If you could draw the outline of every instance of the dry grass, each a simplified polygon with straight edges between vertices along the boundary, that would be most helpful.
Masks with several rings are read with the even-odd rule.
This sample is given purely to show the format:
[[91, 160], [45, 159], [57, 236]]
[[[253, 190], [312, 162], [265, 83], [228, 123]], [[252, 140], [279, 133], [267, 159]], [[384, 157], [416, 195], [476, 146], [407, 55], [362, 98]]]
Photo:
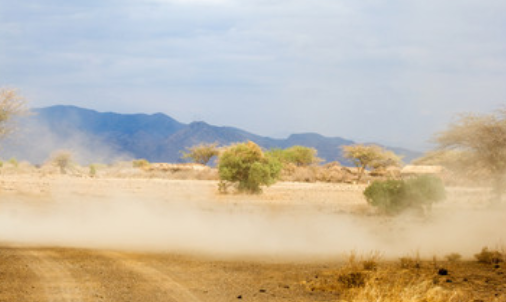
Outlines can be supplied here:
[[489, 250], [488, 247], [484, 247], [480, 253], [475, 254], [475, 257], [479, 263], [488, 264], [498, 264], [504, 262], [505, 258], [504, 254], [498, 250]]
[[[314, 165], [312, 166], [298, 167], [294, 165], [286, 165], [283, 169], [281, 175], [281, 181], [300, 182], [305, 182], [312, 183], [316, 182], [339, 183], [352, 183], [356, 180], [357, 176], [352, 170], [342, 166], [340, 164], [333, 162], [335, 163], [329, 163], [325, 165], [319, 166]], [[363, 181], [367, 181], [368, 177], [367, 175]]]
[[461, 254], [453, 253], [446, 256], [446, 261], [437, 261], [436, 257], [431, 261], [421, 259], [417, 252], [411, 256], [401, 257], [399, 262], [382, 261], [379, 253], [375, 252], [359, 258], [355, 251], [349, 255], [347, 263], [340, 268], [317, 273], [313, 278], [302, 282], [306, 292], [332, 294], [337, 297], [336, 301], [345, 302], [367, 302], [371, 301], [384, 302], [446, 302], [483, 301], [502, 302], [506, 301], [506, 296], [504, 292], [504, 269], [502, 265], [504, 258], [504, 253], [499, 250], [490, 250], [484, 247], [481, 252], [475, 255], [476, 261], [461, 261]]
[[[469, 301], [469, 297], [461, 292], [447, 290], [433, 284], [432, 280], [427, 280], [422, 277], [414, 277], [410, 274], [395, 272], [390, 272], [386, 272], [378, 273], [370, 277], [365, 286], [357, 290], [350, 291], [344, 294], [341, 301], [351, 301], [360, 302], [364, 301], [393, 302], [438, 302]], [[386, 283], [383, 281], [394, 273], [397, 276], [394, 281]]]
[[332, 292], [339, 296], [339, 301], [360, 302], [364, 301], [393, 302], [425, 302], [472, 301], [468, 295], [461, 291], [446, 289], [436, 284], [435, 279], [431, 275], [419, 270], [421, 264], [416, 259], [410, 258], [408, 266], [401, 263], [401, 267], [391, 266], [378, 267], [379, 253], [374, 253], [359, 262], [356, 261], [356, 256], [353, 252], [349, 258], [348, 263], [339, 270], [322, 272], [311, 280], [302, 282], [308, 292]]

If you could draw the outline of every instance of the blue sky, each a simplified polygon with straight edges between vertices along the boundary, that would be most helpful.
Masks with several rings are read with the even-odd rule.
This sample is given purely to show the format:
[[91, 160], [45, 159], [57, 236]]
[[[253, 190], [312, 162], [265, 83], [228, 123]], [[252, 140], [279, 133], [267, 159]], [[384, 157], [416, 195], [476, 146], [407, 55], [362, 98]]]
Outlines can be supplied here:
[[103, 111], [127, 113], [165, 113], [182, 122], [202, 120], [212, 124], [233, 126], [262, 135], [282, 137], [292, 133], [313, 132], [363, 141], [371, 141], [423, 150], [434, 132], [442, 129], [460, 112], [490, 112], [506, 104], [506, 0], [471, 0], [449, 1], [423, 0], [141, 0], [30, 0], [16, 1], [0, 0], [0, 86], [17, 87], [29, 100], [32, 107], [67, 104]]

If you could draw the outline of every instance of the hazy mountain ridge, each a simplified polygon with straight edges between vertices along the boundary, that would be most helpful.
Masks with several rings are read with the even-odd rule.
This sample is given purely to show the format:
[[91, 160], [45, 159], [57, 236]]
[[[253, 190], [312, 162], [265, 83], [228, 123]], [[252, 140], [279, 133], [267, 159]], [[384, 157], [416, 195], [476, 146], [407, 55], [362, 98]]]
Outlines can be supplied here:
[[[181, 162], [181, 150], [200, 143], [211, 143], [216, 142], [221, 145], [250, 140], [267, 149], [274, 148], [285, 148], [295, 145], [312, 147], [318, 150], [318, 155], [327, 162], [336, 160], [342, 163], [347, 162], [340, 156], [340, 146], [355, 143], [352, 141], [337, 137], [325, 137], [316, 133], [294, 134], [285, 139], [277, 139], [261, 136], [233, 127], [221, 127], [210, 125], [204, 122], [195, 122], [188, 124], [181, 123], [171, 117], [161, 113], [151, 114], [121, 114], [109, 112], [104, 113], [72, 106], [57, 105], [49, 107], [34, 109], [34, 114], [21, 123], [22, 130], [17, 139], [3, 142], [2, 157], [14, 156], [19, 159], [39, 163], [46, 159], [52, 151], [60, 149], [70, 149], [77, 153], [80, 161], [111, 161], [119, 158], [144, 158], [153, 162]], [[388, 148], [395, 152], [404, 155], [407, 162], [421, 154], [400, 148]]]

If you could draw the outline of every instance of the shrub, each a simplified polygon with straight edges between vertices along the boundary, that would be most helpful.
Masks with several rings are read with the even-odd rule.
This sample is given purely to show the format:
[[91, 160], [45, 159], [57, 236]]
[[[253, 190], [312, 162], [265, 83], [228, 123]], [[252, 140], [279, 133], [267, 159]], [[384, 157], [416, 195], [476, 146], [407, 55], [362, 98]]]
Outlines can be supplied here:
[[364, 194], [369, 204], [382, 210], [389, 213], [402, 211], [403, 209], [407, 207], [406, 203], [406, 199], [404, 197], [405, 185], [403, 181], [399, 180], [387, 180], [385, 181], [375, 181], [369, 186], [365, 189]]
[[458, 253], [452, 253], [445, 256], [445, 258], [446, 258], [448, 262], [457, 262], [461, 260], [462, 259], [462, 255]]
[[486, 247], [484, 247], [480, 253], [476, 254], [475, 253], [475, 257], [479, 263], [490, 264], [497, 264], [503, 262], [504, 262], [504, 255], [500, 252], [496, 250], [495, 251], [491, 251]]
[[72, 158], [73, 156], [71, 151], [65, 150], [60, 150], [55, 152], [51, 155], [50, 160], [51, 163], [59, 168], [61, 174], [66, 174], [67, 170], [71, 164], [72, 162]]
[[412, 205], [416, 206], [423, 205], [430, 207], [434, 202], [438, 202], [444, 200], [446, 196], [444, 185], [441, 179], [437, 177], [428, 175], [423, 175], [415, 178], [411, 178], [406, 181], [406, 189], [407, 197]]
[[237, 184], [237, 188], [239, 192], [254, 193], [261, 193], [260, 185], [270, 185], [276, 182], [279, 176], [282, 166], [280, 162], [271, 156], [265, 155], [259, 146], [251, 142], [237, 144], [230, 147], [223, 152], [219, 159], [218, 169], [220, 180], [220, 190], [225, 191], [227, 187], [227, 182]]
[[323, 160], [317, 157], [317, 150], [313, 148], [301, 146], [293, 146], [286, 149], [272, 149], [266, 153], [276, 158], [285, 165], [288, 164], [292, 164], [299, 167], [303, 167], [313, 165]]
[[91, 177], [95, 177], [97, 173], [97, 170], [96, 165], [92, 164], [89, 167], [89, 176]]
[[430, 208], [433, 203], [443, 200], [445, 197], [444, 185], [440, 179], [433, 176], [424, 175], [406, 180], [396, 180], [376, 181], [366, 188], [364, 194], [369, 204], [378, 208], [386, 213], [392, 214], [399, 213], [407, 209], [412, 208], [422, 209], [423, 207]]
[[132, 161], [132, 166], [135, 168], [148, 168], [150, 166], [150, 162], [148, 160], [144, 159], [137, 159]]

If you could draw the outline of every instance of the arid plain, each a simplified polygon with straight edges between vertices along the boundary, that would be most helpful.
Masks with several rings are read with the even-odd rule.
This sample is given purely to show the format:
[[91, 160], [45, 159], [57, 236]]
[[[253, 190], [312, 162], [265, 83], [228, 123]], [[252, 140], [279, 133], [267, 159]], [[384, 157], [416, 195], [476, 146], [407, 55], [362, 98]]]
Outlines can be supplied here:
[[[397, 217], [380, 215], [366, 203], [362, 193], [365, 186], [349, 184], [280, 182], [268, 188], [260, 195], [217, 194], [217, 181], [124, 177], [84, 177], [30, 173], [18, 175], [6, 174], [0, 176], [0, 279], [0, 301], [367, 301], [382, 296], [381, 301], [506, 301], [506, 272], [501, 259], [493, 259], [488, 263], [478, 263], [474, 256], [485, 247], [502, 252], [506, 211], [502, 208], [490, 208], [487, 202], [488, 188], [448, 187], [448, 200], [433, 207], [431, 214], [410, 213]], [[412, 300], [398, 296], [403, 290], [406, 297], [411, 296]]]

